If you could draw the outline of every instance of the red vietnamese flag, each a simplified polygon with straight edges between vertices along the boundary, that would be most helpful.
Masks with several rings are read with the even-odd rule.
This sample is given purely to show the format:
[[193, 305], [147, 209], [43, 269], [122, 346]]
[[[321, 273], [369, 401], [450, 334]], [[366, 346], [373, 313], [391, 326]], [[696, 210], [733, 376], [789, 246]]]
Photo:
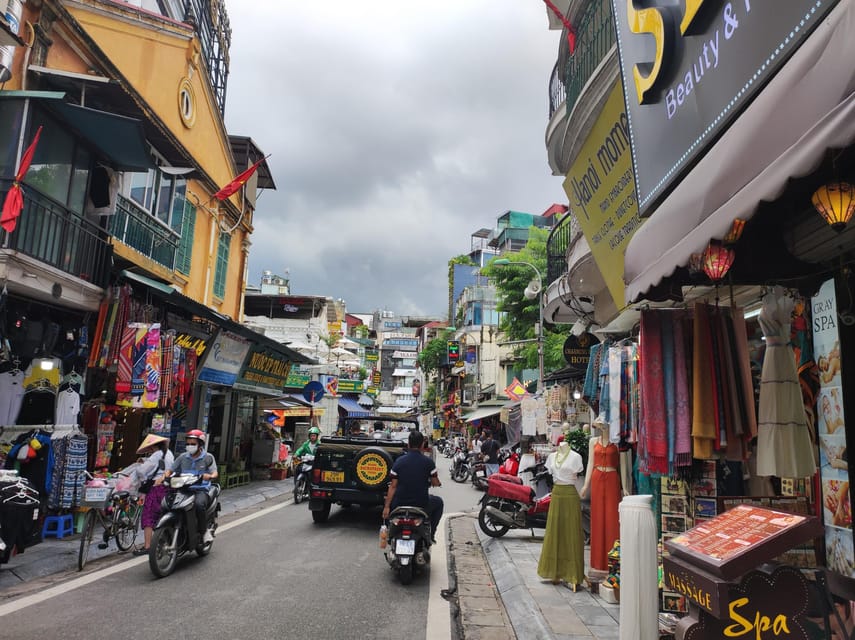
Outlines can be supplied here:
[[259, 160], [232, 180], [232, 181], [215, 193], [213, 197], [219, 200], [224, 200], [228, 198], [241, 188], [257, 170], [261, 163], [265, 161], [266, 157]]
[[20, 165], [14, 181], [6, 196], [0, 217], [0, 226], [9, 233], [13, 232], [16, 226], [17, 219], [20, 215], [23, 205], [23, 195], [19, 184], [23, 179], [29, 168], [33, 158], [40, 136], [42, 129], [40, 125], [31, 143], [22, 156]]

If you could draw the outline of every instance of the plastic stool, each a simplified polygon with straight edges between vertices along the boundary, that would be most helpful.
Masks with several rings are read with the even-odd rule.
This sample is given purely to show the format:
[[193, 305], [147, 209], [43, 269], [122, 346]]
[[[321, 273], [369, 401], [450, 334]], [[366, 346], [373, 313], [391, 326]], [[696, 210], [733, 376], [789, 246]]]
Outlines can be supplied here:
[[55, 537], [61, 539], [68, 535], [74, 535], [74, 527], [73, 516], [70, 514], [63, 514], [65, 515], [46, 516], [44, 521], [42, 533], [42, 538], [51, 537]]

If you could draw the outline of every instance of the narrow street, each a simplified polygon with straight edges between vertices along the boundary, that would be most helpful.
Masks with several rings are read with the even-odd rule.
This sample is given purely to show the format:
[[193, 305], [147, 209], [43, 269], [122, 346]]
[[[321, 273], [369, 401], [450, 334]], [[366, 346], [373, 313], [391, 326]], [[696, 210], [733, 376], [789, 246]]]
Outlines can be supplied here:
[[[59, 638], [96, 640], [117, 638], [186, 637], [327, 638], [362, 637], [385, 638], [427, 638], [426, 614], [432, 575], [436, 584], [445, 579], [446, 566], [435, 564], [430, 574], [419, 577], [408, 587], [401, 586], [381, 555], [377, 542], [379, 511], [335, 507], [326, 525], [314, 525], [305, 504], [295, 505], [288, 501], [224, 522], [211, 554], [205, 558], [186, 556], [172, 576], [158, 581], [149, 571], [147, 558], [134, 558], [119, 562], [104, 562], [94, 571], [59, 582], [45, 591], [53, 596], [30, 605], [39, 593], [0, 605], [0, 625], [4, 637], [23, 639]], [[480, 496], [469, 484], [458, 485], [448, 478], [449, 460], [440, 455], [436, 458], [443, 485], [437, 492], [445, 498], [447, 513], [473, 507]]]

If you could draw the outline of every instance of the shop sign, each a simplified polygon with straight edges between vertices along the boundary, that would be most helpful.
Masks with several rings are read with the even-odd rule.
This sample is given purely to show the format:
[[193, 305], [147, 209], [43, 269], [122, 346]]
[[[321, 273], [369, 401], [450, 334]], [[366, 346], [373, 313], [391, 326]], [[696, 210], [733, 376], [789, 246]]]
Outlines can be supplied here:
[[839, 322], [850, 322], [850, 310], [838, 311], [834, 279], [828, 279], [811, 301], [814, 358], [818, 366], [820, 385], [817, 401], [817, 429], [820, 448], [820, 475], [825, 533], [826, 567], [844, 575], [852, 575], [854, 559], [849, 468], [846, 459], [847, 444], [846, 440], [845, 417], [841, 371], [841, 354]]
[[337, 335], [342, 335], [341, 324], [339, 320], [334, 322], [328, 322], [328, 333], [330, 336]]
[[394, 351], [392, 355], [393, 359], [403, 359], [412, 360], [417, 358], [417, 352], [413, 351]]
[[383, 340], [383, 346], [386, 347], [393, 346], [405, 347], [411, 350], [417, 349], [418, 345], [418, 339], [410, 338], [388, 338]]
[[398, 321], [384, 321], [383, 326], [384, 330], [399, 329], [403, 327], [402, 322]]
[[322, 375], [320, 380], [324, 388], [326, 393], [332, 397], [336, 397], [339, 391], [338, 386], [338, 376], [330, 375]]
[[206, 349], [208, 340], [185, 333], [177, 333], [175, 339], [175, 345], [187, 350], [195, 351], [197, 357], [201, 357]]
[[372, 375], [372, 381], [375, 385], [381, 383], [381, 372], [377, 371], [374, 371]]
[[586, 332], [578, 336], [572, 335], [568, 336], [563, 345], [563, 354], [568, 366], [570, 377], [575, 378], [584, 378], [587, 372], [591, 347], [598, 342], [592, 334]]
[[728, 598], [727, 594], [730, 583], [700, 571], [688, 563], [672, 556], [662, 556], [664, 580], [670, 590], [684, 596], [699, 607], [718, 617], [726, 617]]
[[362, 392], [365, 383], [361, 380], [339, 379], [337, 389], [339, 393], [358, 393]]
[[775, 74], [835, 4], [838, 0], [695, 0], [677, 3], [670, 0], [657, 0], [645, 8], [624, 0], [612, 0], [632, 149], [639, 210], [647, 216]]
[[809, 603], [808, 585], [805, 576], [795, 567], [782, 566], [774, 570], [771, 574], [759, 571], [753, 571], [746, 575], [738, 585], [732, 585], [728, 591], [726, 613], [718, 618], [700, 609], [696, 624], [681, 623], [683, 640], [705, 640], [711, 638], [743, 638], [747, 640], [756, 640], [770, 638], [785, 638], [789, 640], [809, 640], [803, 619]]
[[374, 351], [366, 351], [365, 356], [366, 363], [367, 362], [376, 362], [379, 360], [379, 356], [378, 352]]
[[365, 391], [366, 394], [372, 397], [376, 397], [380, 392], [380, 388], [376, 386], [368, 386]]
[[624, 307], [624, 256], [628, 243], [642, 222], [638, 211], [635, 180], [632, 166], [629, 139], [629, 124], [624, 106], [621, 83], [617, 81], [574, 163], [568, 172], [563, 185], [573, 211], [618, 309]]
[[312, 379], [311, 370], [303, 365], [293, 365], [286, 379], [285, 386], [289, 388], [299, 388], [301, 389]]
[[257, 345], [252, 347], [250, 354], [234, 388], [271, 394], [281, 393], [286, 384], [292, 363], [284, 356], [262, 346]]
[[203, 365], [200, 369], [197, 377], [198, 381], [208, 383], [226, 386], [234, 386], [250, 348], [250, 342], [242, 337], [226, 331], [221, 331], [213, 342], [210, 349], [206, 355]]

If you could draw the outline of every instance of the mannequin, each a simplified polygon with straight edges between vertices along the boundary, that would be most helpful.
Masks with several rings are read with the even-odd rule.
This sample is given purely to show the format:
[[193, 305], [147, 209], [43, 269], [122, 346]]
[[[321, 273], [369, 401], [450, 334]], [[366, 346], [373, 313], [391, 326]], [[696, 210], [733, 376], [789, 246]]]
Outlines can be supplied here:
[[604, 572], [608, 570], [607, 554], [620, 535], [618, 507], [622, 496], [621, 479], [618, 469], [620, 457], [618, 447], [609, 441], [609, 426], [602, 414], [595, 419], [592, 427], [596, 434], [589, 440], [589, 456], [585, 481], [581, 494], [583, 498], [590, 498], [591, 506], [590, 561], [591, 569]]
[[552, 474], [554, 483], [545, 533], [538, 566], [538, 576], [558, 585], [562, 580], [575, 592], [584, 579], [584, 534], [582, 528], [580, 499], [574, 483], [584, 467], [581, 457], [561, 436], [557, 451], [550, 453], [545, 463], [548, 471]]

